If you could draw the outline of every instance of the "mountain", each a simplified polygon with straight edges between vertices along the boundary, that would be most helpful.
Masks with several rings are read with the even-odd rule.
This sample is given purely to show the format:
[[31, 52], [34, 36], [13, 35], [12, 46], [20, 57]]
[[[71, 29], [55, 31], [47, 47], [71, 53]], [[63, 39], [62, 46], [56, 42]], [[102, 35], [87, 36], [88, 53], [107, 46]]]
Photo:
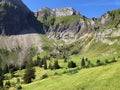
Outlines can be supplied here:
[[[3, 63], [8, 63], [7, 60], [9, 60], [11, 64], [12, 63], [16, 62], [20, 64], [28, 57], [29, 57], [31, 52], [38, 52], [35, 54], [39, 54], [45, 52], [49, 55], [56, 52], [61, 54], [61, 49], [66, 48], [70, 49], [70, 55], [79, 54], [85, 54], [89, 56], [91, 53], [91, 57], [94, 56], [105, 55], [109, 55], [113, 53], [115, 54], [119, 54], [119, 50], [118, 52], [119, 47], [120, 25], [120, 9], [116, 10], [110, 11], [98, 18], [88, 18], [82, 15], [77, 11], [71, 7], [60, 8], [52, 9], [48, 8], [44, 8], [33, 13], [25, 6], [21, 0], [18, 1], [14, 0], [1, 0], [0, 5], [0, 26], [1, 24], [0, 31], [1, 35], [0, 36], [0, 53], [1, 59], [6, 61]], [[100, 49], [100, 45], [102, 49], [104, 50]], [[96, 53], [96, 49], [97, 51], [99, 53]], [[108, 50], [111, 48], [111, 51]]]
[[[28, 56], [30, 51], [32, 47], [36, 47], [40, 49], [38, 50], [36, 50], [40, 52], [41, 50], [41, 40], [39, 35], [37, 33], [44, 34], [42, 22], [41, 24], [35, 17], [33, 12], [32, 12], [25, 6], [21, 0], [1, 0], [0, 3], [0, 35], [0, 57], [4, 64], [5, 63], [14, 63], [16, 60], [18, 64], [21, 64], [26, 57]], [[9, 60], [10, 62], [7, 61]]]
[[[103, 89], [106, 90], [119, 90], [120, 86], [118, 82], [120, 76], [118, 71], [120, 67], [120, 9], [115, 10], [106, 12], [105, 14], [98, 18], [88, 18], [82, 15], [74, 9], [70, 7], [50, 9], [51, 8], [44, 8], [35, 12], [31, 12], [21, 0], [0, 0], [0, 71], [4, 71], [4, 83], [5, 89], [15, 90], [23, 88], [25, 90], [47, 90], [52, 89], [50, 90], [56, 89], [57, 86], [59, 90], [67, 90], [67, 89], [71, 90], [75, 89], [76, 90], [81, 90], [85, 89], [90, 90], [94, 89], [99, 90]], [[28, 84], [24, 84], [23, 79], [25, 82], [24, 74], [26, 74], [29, 81], [34, 83]], [[33, 74], [31, 81], [28, 75], [35, 73], [35, 79]], [[0, 72], [1, 80], [2, 81], [3, 76]], [[9, 86], [9, 81], [14, 85]], [[77, 68], [69, 68], [73, 66]], [[30, 70], [30, 73], [27, 74], [26, 73]], [[34, 71], [32, 68], [34, 65]], [[56, 80], [61, 82], [56, 82]]]
[[115, 9], [117, 10], [109, 11], [105, 14], [101, 16], [98, 20], [99, 20], [102, 26], [100, 27], [104, 26], [108, 28], [110, 28], [117, 27], [115, 28], [119, 27], [120, 21], [120, 9]]
[[58, 39], [62, 38], [65, 39], [65, 38], [68, 39], [69, 37], [74, 38], [74, 35], [80, 34], [88, 32], [93, 28], [96, 26], [97, 26], [95, 21], [91, 19], [89, 19], [82, 15], [78, 12], [72, 8], [71, 7], [68, 7], [64, 8], [60, 8], [54, 9], [44, 8], [40, 10], [35, 12], [35, 15], [39, 21], [43, 22], [43, 23], [45, 26], [45, 30], [49, 37], [56, 37]]
[[[100, 55], [108, 55], [113, 54], [111, 53], [117, 54], [119, 53], [118, 49], [120, 44], [119, 43], [120, 27], [120, 9], [109, 11], [100, 17], [98, 18], [88, 18], [84, 16], [79, 13], [79, 14], [68, 15], [62, 16], [60, 15], [56, 16], [50, 13], [52, 9], [44, 8], [46, 9], [44, 9], [37, 11], [38, 15], [37, 16], [35, 11], [35, 14], [36, 18], [43, 23], [44, 27], [44, 31], [46, 31], [46, 34], [48, 38], [51, 38], [58, 41], [61, 40], [65, 41], [67, 44], [70, 44], [70, 46], [68, 45], [68, 48], [71, 48], [71, 52], [75, 52], [86, 53], [92, 50], [91, 54], [92, 53], [94, 53], [96, 54], [94, 56], [97, 54]], [[103, 47], [103, 51], [99, 49], [100, 45], [102, 49]], [[99, 51], [98, 53], [95, 53], [96, 52], [96, 50], [100, 50]], [[72, 51], [71, 45], [72, 44], [73, 49]], [[66, 8], [67, 11], [70, 8]], [[109, 51], [109, 48], [111, 48], [111, 51]], [[96, 46], [96, 48], [92, 47], [95, 46]], [[61, 13], [61, 8], [60, 11]], [[45, 14], [48, 13], [50, 14]], [[103, 52], [104, 50], [104, 54]]]
[[53, 16], [58, 17], [62, 16], [75, 15], [79, 15], [79, 12], [72, 8], [73, 7], [59, 8], [52, 9], [45, 7], [47, 8], [44, 8], [35, 12], [35, 16], [39, 18], [39, 17], [43, 16], [41, 17], [45, 16], [50, 17], [48, 16]]
[[35, 26], [34, 23], [39, 23], [34, 16], [34, 14], [23, 4], [21, 0], [4, 0], [0, 2], [0, 27], [1, 25], [0, 29], [0, 33], [2, 34], [9, 35], [15, 35], [20, 33], [24, 31], [23, 30], [29, 27], [31, 27], [35, 29], [39, 26], [39, 27], [37, 31], [41, 32], [39, 33], [43, 33], [45, 32], [41, 30], [43, 30], [41, 25], [41, 28], [39, 25], [41, 24], [38, 24], [38, 26]]
[[103, 29], [105, 30], [111, 28], [116, 28], [120, 26], [120, 9], [115, 10], [111, 11], [109, 11], [100, 17], [98, 18], [88, 18], [82, 15], [78, 12], [74, 10], [74, 9], [70, 7], [65, 7], [67, 8], [60, 8], [54, 9], [44, 8], [40, 10], [39, 10], [34, 13], [37, 19], [43, 23], [45, 28], [44, 27], [44, 31], [46, 31], [47, 35], [52, 38], [63, 39], [63, 40], [67, 39], [67, 40], [72, 38], [76, 39], [75, 38], [76, 35], [77, 37], [81, 35], [85, 35], [84, 34], [93, 32], [97, 30], [97, 32], [101, 31]]

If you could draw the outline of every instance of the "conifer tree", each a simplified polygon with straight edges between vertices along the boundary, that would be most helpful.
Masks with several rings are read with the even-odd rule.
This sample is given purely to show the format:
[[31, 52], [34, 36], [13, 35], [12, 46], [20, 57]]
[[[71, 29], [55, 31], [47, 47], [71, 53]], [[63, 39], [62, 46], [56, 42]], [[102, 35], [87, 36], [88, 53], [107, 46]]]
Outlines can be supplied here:
[[4, 80], [3, 71], [1, 67], [0, 66], [0, 88], [4, 87], [3, 86], [3, 78]]
[[71, 61], [69, 62], [68, 63], [68, 68], [72, 68], [76, 67], [76, 63], [72, 61]]
[[54, 69], [59, 69], [60, 67], [58, 63], [58, 60], [55, 60], [54, 63]]
[[34, 80], [35, 78], [35, 69], [33, 67], [31, 62], [30, 62], [26, 64], [27, 66], [26, 65], [26, 70], [23, 78], [25, 83], [31, 83], [33, 78]]
[[48, 61], [44, 60], [44, 69], [47, 69], [47, 62]]
[[85, 66], [85, 61], [84, 56], [81, 61], [81, 68], [84, 68]]

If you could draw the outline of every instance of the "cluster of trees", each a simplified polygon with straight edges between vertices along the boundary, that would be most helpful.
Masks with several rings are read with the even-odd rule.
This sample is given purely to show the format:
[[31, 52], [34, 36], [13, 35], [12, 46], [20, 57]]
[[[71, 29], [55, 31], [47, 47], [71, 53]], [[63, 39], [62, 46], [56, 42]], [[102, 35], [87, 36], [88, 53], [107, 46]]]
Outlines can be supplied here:
[[93, 65], [90, 61], [90, 60], [87, 59], [89, 58], [84, 58], [84, 56], [81, 60], [81, 68], [83, 68], [88, 67], [86, 68], [91, 67], [93, 67]]
[[58, 60], [54, 60], [54, 61], [53, 65], [51, 61], [49, 64], [48, 66], [47, 60], [49, 60], [50, 62], [50, 57], [45, 56], [44, 58], [40, 58], [38, 55], [37, 60], [33, 61], [33, 66], [39, 66], [41, 69], [42, 67], [46, 70], [47, 69], [52, 69], [50, 70], [55, 69], [59, 69], [60, 67], [59, 63], [58, 65]]
[[96, 59], [96, 65], [95, 65], [90, 62], [91, 61], [87, 59], [89, 58], [85, 58], [83, 57], [81, 61], [81, 68], [87, 68], [91, 67], [100, 66], [112, 63], [117, 62], [117, 61], [114, 57], [111, 61], [106, 59], [105, 62], [102, 61], [98, 59], [97, 61]]
[[[111, 61], [106, 59], [105, 62], [102, 62], [102, 61], [98, 59], [97, 61], [96, 59], [96, 64], [94, 66], [93, 62], [92, 64], [90, 60], [87, 59], [89, 58], [84, 58], [84, 56], [81, 60], [81, 68], [88, 68], [98, 66], [104, 65], [116, 62], [117, 61], [114, 57]], [[73, 68], [77, 67], [76, 63], [72, 61], [69, 61], [68, 64], [68, 68]]]
[[22, 88], [21, 83], [19, 78], [18, 77], [16, 82], [10, 82], [10, 80], [5, 81], [4, 87], [1, 89], [0, 88], [0, 90], [4, 89], [2, 90], [9, 90], [10, 87], [15, 87], [16, 89], [17, 90], [22, 90]]
[[54, 61], [53, 65], [50, 61], [49, 65], [49, 69], [53, 70], [54, 69], [59, 69], [60, 67], [59, 62], [58, 64], [58, 60], [54, 60]]
[[[14, 71], [18, 70], [19, 69], [25, 69], [25, 73], [23, 79], [25, 83], [31, 83], [35, 78], [35, 70], [34, 66], [39, 66], [40, 68], [49, 69], [54, 70], [52, 69], [57, 69], [61, 68], [57, 59], [52, 62], [50, 60], [50, 57], [48, 57], [40, 58], [38, 55], [37, 60], [33, 61], [31, 58], [29, 61], [26, 61], [19, 67], [13, 64], [8, 65], [4, 65], [6, 66], [2, 69], [1, 67], [0, 70], [0, 88], [4, 87], [3, 86], [4, 74], [9, 72], [10, 74], [11, 72], [11, 76], [14, 76]], [[114, 57], [111, 61], [109, 60], [105, 60], [105, 62], [103, 62], [100, 60], [96, 60], [96, 64], [95, 65], [90, 62], [91, 61], [87, 59], [89, 58], [84, 58], [84, 56], [81, 60], [81, 68], [87, 68], [97, 66], [99, 66], [111, 63], [116, 62], [116, 60]], [[68, 61], [68, 57], [64, 56], [65, 61], [64, 59], [65, 64], [67, 61], [68, 65], [68, 68], [73, 68], [77, 67], [76, 63], [72, 61]], [[44, 75], [43, 74], [42, 78], [46, 78], [48, 76]], [[47, 60], [48, 60], [50, 61], [49, 65], [47, 65]], [[4, 85], [9, 86], [9, 82], [8, 82]]]
[[45, 56], [44, 58], [40, 58], [38, 55], [37, 60], [33, 61], [33, 66], [38, 66], [42, 68], [43, 67], [45, 69], [47, 69], [47, 60], [50, 60], [50, 57]]

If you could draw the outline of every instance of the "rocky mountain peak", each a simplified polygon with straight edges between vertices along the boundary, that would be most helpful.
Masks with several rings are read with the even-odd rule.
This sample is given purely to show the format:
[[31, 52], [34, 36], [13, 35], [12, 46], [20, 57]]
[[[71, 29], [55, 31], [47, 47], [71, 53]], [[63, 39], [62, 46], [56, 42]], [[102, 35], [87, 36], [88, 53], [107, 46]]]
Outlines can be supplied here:
[[61, 16], [76, 15], [79, 15], [80, 13], [71, 7], [67, 7], [63, 8], [53, 8], [55, 9], [45, 8], [41, 9], [35, 12], [35, 16], [37, 17], [40, 16], [44, 16], [46, 14], [44, 13], [49, 13], [50, 16], [60, 17]]
[[74, 15], [78, 15], [80, 13], [78, 12], [74, 9], [71, 7], [67, 7], [63, 8], [59, 8], [53, 9], [51, 10], [55, 12], [55, 16], [57, 17], [62, 16]]

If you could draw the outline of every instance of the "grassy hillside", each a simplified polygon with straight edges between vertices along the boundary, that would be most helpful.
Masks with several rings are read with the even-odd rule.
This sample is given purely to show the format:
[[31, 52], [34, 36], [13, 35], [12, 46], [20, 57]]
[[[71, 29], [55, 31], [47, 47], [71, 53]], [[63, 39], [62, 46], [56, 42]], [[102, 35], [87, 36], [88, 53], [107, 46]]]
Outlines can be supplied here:
[[[60, 59], [58, 60], [59, 64], [62, 68], [54, 70], [49, 70], [51, 69], [44, 70], [44, 69], [39, 67], [35, 67], [36, 73], [35, 72], [36, 77], [33, 81], [32, 83], [28, 84], [24, 84], [23, 78], [24, 72], [26, 70], [19, 70], [15, 72], [14, 71], [14, 76], [17, 76], [12, 78], [10, 74], [6, 74], [5, 77], [8, 78], [13, 86], [8, 90], [16, 90], [16, 89], [12, 87], [15, 87], [14, 84], [15, 83], [17, 82], [17, 78], [19, 78], [21, 82], [21, 84], [23, 88], [23, 90], [56, 90], [56, 88], [58, 88], [57, 90], [68, 90], [66, 89], [73, 90], [102, 90], [119, 90], [119, 86], [118, 81], [120, 77], [119, 75], [119, 71], [120, 65], [119, 67], [120, 62], [118, 56], [114, 56], [117, 61], [118, 62], [107, 64], [108, 65], [94, 67], [81, 69], [80, 67], [82, 66], [80, 64], [81, 60], [81, 56], [77, 55], [73, 55], [69, 60], [70, 60], [74, 61], [77, 65], [77, 67], [75, 68], [69, 68], [67, 67], [68, 63], [65, 63], [63, 59]], [[101, 62], [105, 63], [105, 60], [111, 61], [113, 58], [113, 56], [103, 57], [102, 57], [98, 56], [100, 57], [88, 58], [92, 64], [96, 65], [96, 62], [98, 59], [102, 61]], [[49, 76], [48, 77], [44, 79], [41, 78], [43, 74], [44, 76], [45, 74]], [[47, 62], [49, 66], [49, 62], [54, 61], [54, 57], [53, 59], [52, 57], [50, 61], [47, 61]], [[111, 86], [114, 82], [114, 86], [112, 88]], [[111, 83], [108, 83], [109, 82]]]
[[59, 75], [53, 76], [43, 80], [33, 82], [33, 83], [27, 85], [23, 85], [23, 89], [26, 90], [56, 90], [57, 87], [57, 90], [119, 90], [120, 87], [119, 82], [120, 84], [119, 78], [120, 80], [120, 62], [119, 62], [105, 66], [96, 67], [87, 69], [83, 69], [79, 71], [78, 72], [77, 74], [73, 74], [69, 73], [70, 74]]
[[[120, 18], [119, 20], [120, 16], [120, 9], [115, 9], [117, 10], [109, 11], [108, 10], [107, 14], [104, 14], [103, 17], [106, 17], [108, 13], [108, 18], [106, 23], [104, 24], [106, 25], [100, 25], [100, 28], [111, 28], [118, 27], [118, 26], [120, 23]], [[99, 19], [98, 20], [99, 22]]]

